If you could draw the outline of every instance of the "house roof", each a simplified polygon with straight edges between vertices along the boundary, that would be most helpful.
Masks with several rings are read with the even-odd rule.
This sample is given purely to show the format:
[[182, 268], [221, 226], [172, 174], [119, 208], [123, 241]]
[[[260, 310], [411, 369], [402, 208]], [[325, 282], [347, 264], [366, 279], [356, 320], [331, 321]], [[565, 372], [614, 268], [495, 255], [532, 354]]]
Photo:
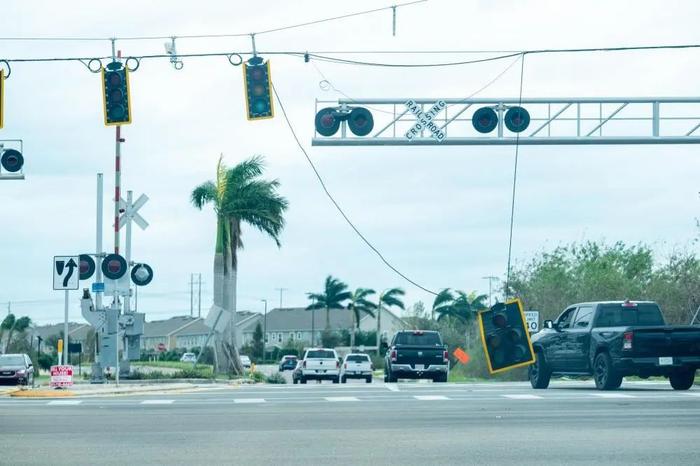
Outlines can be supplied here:
[[[44, 340], [52, 336], [62, 334], [64, 327], [64, 323], [55, 324], [36, 326], [31, 329], [31, 333], [33, 337], [40, 336]], [[84, 340], [85, 332], [91, 327], [87, 324], [83, 323], [69, 322], [69, 341], [71, 336], [78, 340]]]
[[[196, 318], [188, 316], [176, 316], [169, 319], [149, 322], [145, 322], [144, 327], [144, 337], [163, 337], [173, 335], [179, 336], [200, 335], [207, 335], [211, 329], [205, 325], [205, 318]], [[248, 319], [259, 314], [249, 311], [241, 311], [236, 313], [237, 325], [243, 324]]]
[[[320, 309], [313, 312], [301, 307], [293, 308], [275, 308], [267, 313], [267, 332], [280, 331], [312, 331], [312, 315], [315, 314], [313, 326], [315, 330], [319, 331], [324, 329], [326, 324], [326, 313], [325, 309]], [[352, 324], [352, 319], [351, 312], [346, 309], [330, 309], [330, 325], [332, 329], [348, 329]]]

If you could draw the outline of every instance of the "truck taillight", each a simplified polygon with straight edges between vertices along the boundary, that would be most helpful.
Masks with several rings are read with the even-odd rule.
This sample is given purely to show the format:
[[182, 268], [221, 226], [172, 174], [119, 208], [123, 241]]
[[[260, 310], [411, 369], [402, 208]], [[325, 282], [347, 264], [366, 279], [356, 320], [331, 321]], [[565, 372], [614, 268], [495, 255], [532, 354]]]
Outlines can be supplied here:
[[623, 335], [623, 350], [632, 350], [633, 346], [633, 332], [625, 332]]
[[448, 352], [449, 351], [445, 350], [443, 352], [443, 360], [444, 362], [448, 362], [449, 357], [448, 356]]
[[397, 360], [397, 352], [394, 348], [394, 350], [392, 350], [390, 354], [390, 358], [392, 362], [396, 362]]

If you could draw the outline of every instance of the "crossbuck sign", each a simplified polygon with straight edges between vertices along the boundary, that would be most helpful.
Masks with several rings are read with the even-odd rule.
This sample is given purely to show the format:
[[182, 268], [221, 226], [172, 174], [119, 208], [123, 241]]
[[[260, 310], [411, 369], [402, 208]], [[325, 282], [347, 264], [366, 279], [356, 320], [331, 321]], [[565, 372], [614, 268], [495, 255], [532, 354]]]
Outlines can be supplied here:
[[405, 137], [410, 141], [421, 136], [422, 131], [427, 130], [431, 132], [431, 136], [439, 142], [442, 142], [446, 136], [445, 132], [433, 121], [436, 117], [447, 105], [444, 100], [440, 100], [435, 103], [429, 111], [425, 112], [421, 111], [421, 105], [412, 100], [407, 100], [405, 104], [408, 110], [415, 115], [418, 121], [405, 133]]

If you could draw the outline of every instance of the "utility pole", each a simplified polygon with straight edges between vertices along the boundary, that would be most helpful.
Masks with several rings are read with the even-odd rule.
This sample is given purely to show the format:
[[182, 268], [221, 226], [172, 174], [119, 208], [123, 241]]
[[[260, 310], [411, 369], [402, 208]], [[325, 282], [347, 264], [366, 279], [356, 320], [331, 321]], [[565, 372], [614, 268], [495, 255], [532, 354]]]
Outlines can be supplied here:
[[267, 299], [261, 299], [262, 303], [263, 301], [265, 306], [264, 309], [264, 316], [263, 337], [263, 360], [265, 360], [266, 356], [267, 330], [266, 321], [267, 307], [268, 303]]
[[191, 273], [190, 286], [190, 317], [193, 317], [194, 305], [194, 275], [195, 274]]
[[283, 299], [283, 292], [289, 290], [286, 288], [276, 288], [276, 290], [278, 290], [280, 294], [279, 304], [279, 308], [282, 309]]
[[488, 294], [489, 298], [489, 309], [492, 305], [492, 284], [494, 280], [498, 280], [498, 277], [492, 276], [486, 276], [481, 278], [489, 281], [489, 290]]
[[200, 272], [198, 275], [198, 318], [201, 318], [201, 300], [202, 280], [202, 275]]

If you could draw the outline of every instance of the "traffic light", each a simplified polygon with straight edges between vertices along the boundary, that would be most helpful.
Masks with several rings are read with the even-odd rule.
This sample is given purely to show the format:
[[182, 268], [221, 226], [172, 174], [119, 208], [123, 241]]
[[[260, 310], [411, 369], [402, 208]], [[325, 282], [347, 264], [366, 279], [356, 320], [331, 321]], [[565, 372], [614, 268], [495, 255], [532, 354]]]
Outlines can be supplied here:
[[109, 279], [117, 280], [126, 274], [127, 270], [127, 264], [125, 259], [121, 256], [117, 254], [108, 254], [103, 260], [101, 266], [102, 271], [105, 277]]
[[525, 316], [522, 309], [522, 303], [518, 298], [504, 303], [498, 303], [487, 310], [479, 312], [478, 316], [482, 342], [487, 361], [489, 373], [493, 374], [528, 365], [534, 363], [534, 354], [527, 329]]
[[103, 99], [104, 121], [106, 126], [131, 124], [131, 107], [129, 89], [129, 74], [128, 69], [120, 63], [115, 61], [107, 65], [107, 67], [102, 69]]
[[22, 168], [24, 161], [22, 154], [18, 151], [14, 149], [4, 149], [0, 148], [0, 152], [3, 154], [0, 157], [0, 166], [8, 172], [14, 173], [20, 171]]
[[4, 115], [4, 82], [5, 78], [4, 71], [3, 69], [0, 69], [0, 129], [4, 128], [3, 127]]
[[268, 119], [274, 117], [274, 111], [271, 91], [272, 91], [269, 61], [263, 62], [262, 58], [255, 56], [246, 62], [243, 67], [246, 104], [246, 114], [248, 120]]

